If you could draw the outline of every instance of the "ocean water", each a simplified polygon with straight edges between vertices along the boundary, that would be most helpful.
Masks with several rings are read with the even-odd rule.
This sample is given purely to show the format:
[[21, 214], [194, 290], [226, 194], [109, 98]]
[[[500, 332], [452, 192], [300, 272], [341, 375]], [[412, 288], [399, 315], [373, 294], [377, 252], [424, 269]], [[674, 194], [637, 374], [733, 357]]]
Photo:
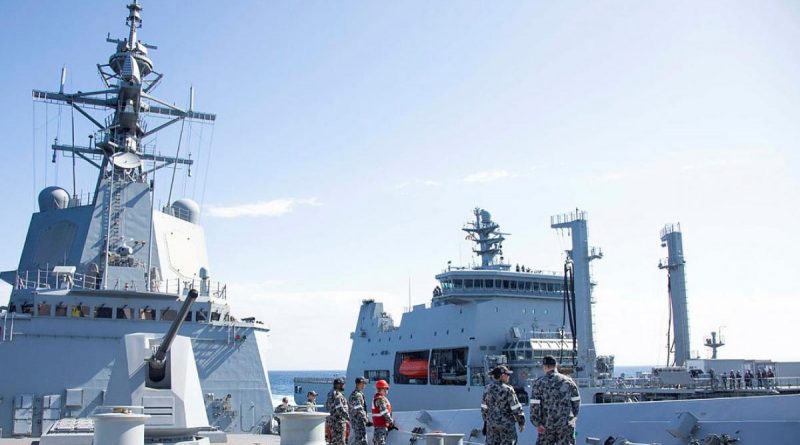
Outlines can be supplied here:
[[346, 370], [326, 370], [304, 371], [290, 371], [268, 371], [268, 376], [270, 381], [273, 400], [277, 405], [284, 396], [293, 397], [294, 388], [293, 381], [294, 377], [332, 377], [343, 376]]
[[[344, 376], [346, 370], [326, 370], [304, 371], [269, 371], [268, 373], [272, 390], [273, 399], [277, 405], [284, 396], [293, 397], [293, 379], [296, 377], [331, 377]], [[652, 366], [615, 366], [615, 376], [619, 376], [624, 373], [627, 376], [635, 376], [637, 372], [648, 371], [652, 369]]]

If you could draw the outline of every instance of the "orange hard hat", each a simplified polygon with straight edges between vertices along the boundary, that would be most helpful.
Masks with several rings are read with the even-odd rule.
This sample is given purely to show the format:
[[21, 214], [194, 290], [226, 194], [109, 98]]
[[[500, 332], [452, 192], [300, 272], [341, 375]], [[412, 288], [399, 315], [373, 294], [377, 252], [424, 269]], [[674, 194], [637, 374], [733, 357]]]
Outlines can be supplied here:
[[383, 381], [382, 379], [377, 381], [375, 386], [377, 390], [378, 389], [387, 389], [389, 388], [389, 384], [384, 379]]

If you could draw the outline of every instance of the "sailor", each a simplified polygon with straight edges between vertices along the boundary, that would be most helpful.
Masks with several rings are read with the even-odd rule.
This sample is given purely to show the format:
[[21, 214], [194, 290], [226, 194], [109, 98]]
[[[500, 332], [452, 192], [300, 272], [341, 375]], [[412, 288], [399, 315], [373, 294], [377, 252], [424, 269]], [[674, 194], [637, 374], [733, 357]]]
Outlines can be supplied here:
[[[289, 397], [282, 397], [282, 403], [275, 407], [274, 414], [279, 414], [284, 413], [291, 412], [295, 409], [289, 404]], [[277, 423], [278, 429], [278, 433], [280, 433], [280, 418], [276, 416], [275, 419]]]
[[326, 411], [329, 413], [328, 420], [330, 427], [330, 445], [345, 445], [346, 441], [346, 437], [347, 423], [349, 419], [348, 406], [347, 400], [343, 393], [345, 383], [343, 378], [336, 378], [333, 382], [333, 389], [328, 393], [325, 405]]
[[575, 445], [576, 441], [575, 434], [576, 421], [580, 406], [580, 397], [577, 386], [571, 378], [559, 373], [557, 369], [557, 362], [553, 356], [548, 355], [543, 358], [543, 367], [545, 375], [538, 378], [534, 383], [532, 389], [531, 412], [531, 422], [537, 428], [538, 436], [536, 445]]
[[373, 445], [385, 445], [389, 430], [396, 430], [397, 428], [393, 421], [391, 404], [386, 396], [389, 389], [389, 384], [384, 380], [378, 380], [375, 385], [376, 389], [376, 393], [373, 399], [372, 406], [372, 421], [374, 425]]
[[366, 434], [366, 428], [373, 425], [368, 418], [366, 411], [366, 403], [363, 391], [366, 384], [366, 379], [358, 376], [355, 380], [355, 388], [349, 396], [350, 421], [353, 435], [353, 439], [350, 445], [367, 445]]
[[310, 412], [315, 412], [316, 410], [316, 399], [317, 395], [316, 391], [312, 390], [307, 393], [307, 398], [305, 411]]
[[481, 412], [485, 425], [485, 445], [500, 445], [515, 444], [517, 440], [516, 426], [518, 425], [520, 432], [524, 431], [525, 418], [521, 403], [519, 402], [514, 389], [508, 383], [509, 377], [513, 372], [503, 364], [494, 368], [491, 372], [494, 379], [485, 389], [482, 400]]

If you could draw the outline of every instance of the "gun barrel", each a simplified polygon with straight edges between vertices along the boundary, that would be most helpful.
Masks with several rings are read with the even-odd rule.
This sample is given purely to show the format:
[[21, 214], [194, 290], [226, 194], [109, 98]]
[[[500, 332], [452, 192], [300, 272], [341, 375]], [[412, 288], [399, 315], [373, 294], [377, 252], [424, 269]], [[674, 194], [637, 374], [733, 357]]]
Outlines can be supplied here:
[[157, 366], [163, 364], [166, 358], [166, 355], [171, 345], [186, 317], [193, 303], [198, 298], [198, 291], [195, 289], [191, 289], [188, 294], [177, 315], [177, 317], [172, 323], [167, 333], [163, 338], [161, 343], [158, 349], [150, 359], [151, 364]]

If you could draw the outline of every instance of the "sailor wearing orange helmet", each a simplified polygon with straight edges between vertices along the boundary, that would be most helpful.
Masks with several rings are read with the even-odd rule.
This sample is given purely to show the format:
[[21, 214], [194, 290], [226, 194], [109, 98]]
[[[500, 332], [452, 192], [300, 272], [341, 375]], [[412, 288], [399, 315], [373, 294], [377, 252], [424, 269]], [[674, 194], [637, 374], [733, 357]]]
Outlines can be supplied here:
[[372, 406], [372, 422], [374, 426], [373, 445], [385, 445], [389, 430], [397, 429], [391, 416], [392, 412], [391, 404], [386, 396], [389, 389], [389, 384], [384, 380], [378, 380], [375, 385], [376, 389], [376, 393], [373, 399]]

